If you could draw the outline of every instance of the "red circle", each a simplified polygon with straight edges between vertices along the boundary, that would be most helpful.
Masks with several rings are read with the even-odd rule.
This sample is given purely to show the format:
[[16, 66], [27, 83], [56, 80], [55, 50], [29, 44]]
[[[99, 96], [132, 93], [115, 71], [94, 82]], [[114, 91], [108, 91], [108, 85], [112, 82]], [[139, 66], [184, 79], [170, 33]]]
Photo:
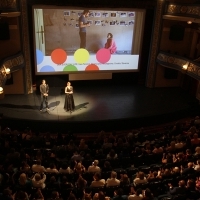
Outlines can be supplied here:
[[52, 61], [56, 64], [62, 64], [66, 61], [67, 57], [67, 53], [62, 49], [56, 49], [51, 53], [51, 57]]
[[94, 64], [92, 64], [88, 65], [85, 69], [85, 71], [90, 71], [99, 70], [99, 67], [98, 66]]

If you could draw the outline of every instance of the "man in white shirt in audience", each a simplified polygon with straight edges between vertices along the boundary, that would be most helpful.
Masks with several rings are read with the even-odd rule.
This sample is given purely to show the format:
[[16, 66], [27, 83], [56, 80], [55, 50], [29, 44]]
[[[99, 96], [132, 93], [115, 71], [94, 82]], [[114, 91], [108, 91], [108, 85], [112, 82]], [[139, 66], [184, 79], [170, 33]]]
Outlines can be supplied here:
[[98, 165], [99, 161], [98, 160], [94, 160], [94, 161], [91, 166], [88, 167], [88, 172], [92, 173], [99, 172], [101, 171], [100, 167]]
[[111, 178], [108, 178], [106, 182], [106, 185], [107, 187], [112, 186], [116, 186], [120, 185], [120, 180], [117, 179], [117, 173], [114, 171], [112, 171], [111, 174]]
[[42, 172], [46, 172], [46, 168], [45, 170], [44, 166], [41, 165], [41, 161], [39, 160], [37, 160], [35, 165], [34, 163], [32, 166], [32, 171], [35, 172], [40, 172], [41, 173]]
[[103, 179], [101, 179], [101, 174], [97, 172], [95, 173], [93, 179], [94, 177], [94, 182], [93, 180], [90, 186], [91, 187], [104, 187], [105, 183], [105, 180]]

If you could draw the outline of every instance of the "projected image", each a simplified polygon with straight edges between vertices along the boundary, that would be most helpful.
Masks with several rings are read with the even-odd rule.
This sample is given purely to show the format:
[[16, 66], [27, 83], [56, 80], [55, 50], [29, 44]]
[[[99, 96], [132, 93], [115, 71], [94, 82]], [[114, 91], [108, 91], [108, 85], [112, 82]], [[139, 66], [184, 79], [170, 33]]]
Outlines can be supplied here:
[[135, 38], [135, 34], [136, 28], [134, 23], [137, 19], [137, 12], [131, 11], [127, 11], [89, 10], [89, 13], [84, 13], [84, 10], [78, 9], [68, 9], [59, 8], [54, 9], [33, 7], [34, 19], [35, 54], [36, 66], [36, 74], [55, 73], [67, 73], [89, 71], [104, 71], [137, 70], [140, 50], [138, 46], [138, 42], [141, 38]]

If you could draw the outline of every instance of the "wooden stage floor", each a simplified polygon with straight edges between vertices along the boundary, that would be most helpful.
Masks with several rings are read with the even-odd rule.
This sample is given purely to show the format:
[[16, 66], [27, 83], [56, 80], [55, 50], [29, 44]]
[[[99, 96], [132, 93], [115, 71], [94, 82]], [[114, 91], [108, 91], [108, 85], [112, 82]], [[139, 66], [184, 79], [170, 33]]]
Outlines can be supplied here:
[[65, 95], [62, 88], [56, 87], [50, 87], [50, 91], [48, 99], [50, 108], [50, 112], [39, 112], [40, 96], [37, 92], [27, 95], [5, 95], [4, 99], [0, 100], [0, 111], [3, 115], [3, 119], [4, 125], [10, 126], [16, 124], [25, 128], [27, 126], [38, 127], [40, 130], [49, 128], [50, 130], [59, 131], [69, 130], [78, 131], [96, 131], [106, 129], [128, 129], [140, 126], [144, 126], [167, 121], [174, 120], [193, 114], [199, 113], [199, 105], [196, 99], [180, 88], [155, 88], [151, 89], [146, 87], [133, 84], [118, 85], [114, 84], [108, 85], [104, 84], [94, 85], [74, 85], [75, 112], [71, 113], [67, 112], [63, 109]]

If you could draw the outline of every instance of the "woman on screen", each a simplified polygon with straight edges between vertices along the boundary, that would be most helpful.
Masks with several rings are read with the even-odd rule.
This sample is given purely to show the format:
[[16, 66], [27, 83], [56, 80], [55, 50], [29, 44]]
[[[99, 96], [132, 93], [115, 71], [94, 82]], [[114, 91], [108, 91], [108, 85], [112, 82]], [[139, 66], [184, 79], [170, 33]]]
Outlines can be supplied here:
[[110, 50], [110, 53], [113, 54], [115, 53], [117, 49], [116, 44], [113, 38], [113, 35], [110, 33], [108, 33], [107, 36], [107, 41], [105, 45], [105, 48]]
[[74, 102], [73, 93], [73, 87], [72, 87], [70, 82], [67, 82], [67, 86], [65, 88], [65, 95], [66, 93], [65, 100], [64, 108], [66, 111], [70, 111], [70, 112], [74, 111], [75, 106]]

